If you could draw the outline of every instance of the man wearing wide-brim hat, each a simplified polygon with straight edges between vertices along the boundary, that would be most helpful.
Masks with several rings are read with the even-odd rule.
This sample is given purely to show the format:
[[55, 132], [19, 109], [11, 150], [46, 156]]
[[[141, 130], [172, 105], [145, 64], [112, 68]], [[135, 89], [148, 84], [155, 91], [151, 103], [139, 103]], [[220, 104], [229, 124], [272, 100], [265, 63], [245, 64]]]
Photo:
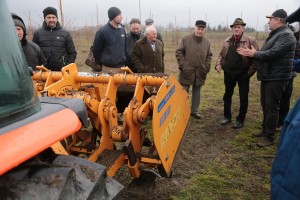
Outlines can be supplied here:
[[250, 78], [256, 71], [257, 62], [256, 62], [251, 58], [239, 55], [237, 52], [237, 48], [245, 48], [253, 46], [254, 48], [258, 50], [258, 45], [256, 39], [244, 33], [244, 28], [247, 24], [240, 18], [236, 18], [231, 26], [233, 35], [225, 39], [222, 49], [218, 57], [215, 69], [219, 72], [222, 70], [224, 71], [224, 76], [225, 92], [223, 97], [224, 105], [224, 118], [221, 122], [221, 125], [227, 125], [231, 123], [232, 117], [231, 110], [232, 98], [236, 84], [238, 84], [239, 90], [239, 96], [240, 100], [239, 113], [236, 118], [235, 122], [231, 127], [235, 129], [243, 128], [245, 119], [248, 108], [248, 104], [249, 82]]
[[230, 28], [233, 28], [233, 26], [238, 25], [246, 26], [246, 22], [245, 24], [244, 21], [240, 18], [236, 18], [232, 25], [230, 25]]
[[261, 80], [261, 102], [263, 113], [263, 122], [262, 131], [258, 134], [254, 134], [254, 136], [261, 137], [260, 141], [256, 144], [260, 147], [265, 147], [274, 144], [274, 137], [278, 120], [280, 103], [280, 100], [289, 80], [292, 78], [292, 71], [293, 61], [296, 44], [296, 40], [291, 30], [286, 26], [285, 21], [287, 14], [283, 9], [278, 9], [270, 15], [266, 16], [269, 19], [268, 24], [271, 31], [260, 52], [255, 49], [246, 48], [244, 49], [239, 47], [238, 52], [240, 55], [252, 57], [259, 62], [257, 73], [258, 80]]

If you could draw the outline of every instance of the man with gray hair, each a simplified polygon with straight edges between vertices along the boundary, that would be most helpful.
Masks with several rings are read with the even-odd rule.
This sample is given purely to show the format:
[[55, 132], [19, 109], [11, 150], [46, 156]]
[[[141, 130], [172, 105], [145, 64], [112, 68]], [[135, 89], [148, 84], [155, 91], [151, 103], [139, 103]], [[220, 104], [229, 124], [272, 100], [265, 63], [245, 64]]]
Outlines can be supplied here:
[[296, 40], [292, 32], [285, 24], [285, 19], [287, 15], [286, 11], [282, 9], [277, 9], [272, 15], [266, 16], [269, 19], [268, 24], [271, 31], [260, 51], [257, 51], [252, 45], [252, 48], [238, 48], [237, 51], [240, 55], [252, 57], [258, 61], [257, 77], [261, 82], [260, 92], [261, 96], [261, 104], [263, 112], [263, 122], [262, 131], [252, 136], [261, 137], [261, 140], [256, 144], [260, 147], [266, 147], [274, 144], [274, 137], [279, 115], [280, 99], [288, 83], [292, 76], [292, 71], [293, 61], [296, 45]]
[[164, 73], [164, 50], [163, 43], [157, 39], [157, 31], [155, 27], [154, 26], [150, 26], [146, 28], [145, 32], [145, 36], [144, 38], [137, 41], [134, 45], [132, 55], [132, 62], [139, 73]]
[[[149, 18], [145, 20], [145, 24], [146, 28], [150, 26], [154, 26], [154, 20], [150, 18]], [[161, 35], [158, 31], [157, 34], [157, 39], [161, 41], [163, 44], [163, 40]]]
[[181, 41], [176, 51], [175, 57], [176, 56], [179, 67], [180, 73], [179, 77], [179, 81], [182, 86], [188, 93], [191, 85], [192, 85], [192, 95], [191, 116], [197, 119], [201, 119], [201, 116], [199, 112], [200, 100], [200, 91], [205, 82], [207, 74], [210, 70], [212, 55], [210, 46], [210, 42], [207, 37], [203, 36], [206, 30], [206, 22], [202, 20], [197, 20], [195, 24], [194, 32], [184, 36]]

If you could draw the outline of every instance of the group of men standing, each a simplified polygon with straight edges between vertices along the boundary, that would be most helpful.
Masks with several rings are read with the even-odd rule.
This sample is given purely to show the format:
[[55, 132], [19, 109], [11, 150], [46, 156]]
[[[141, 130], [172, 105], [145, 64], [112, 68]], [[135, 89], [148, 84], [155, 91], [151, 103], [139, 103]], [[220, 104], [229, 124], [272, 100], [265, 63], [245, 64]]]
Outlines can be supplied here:
[[[240, 103], [239, 112], [232, 127], [238, 129], [243, 127], [248, 107], [249, 79], [257, 72], [257, 76], [261, 83], [260, 93], [263, 116], [262, 131], [253, 135], [261, 138], [257, 145], [261, 147], [272, 145], [276, 128], [288, 112], [289, 106], [280, 103], [289, 104], [291, 93], [292, 70], [296, 44], [296, 40], [291, 30], [286, 25], [285, 21], [287, 14], [282, 8], [275, 11], [272, 15], [266, 16], [269, 20], [268, 24], [271, 31], [260, 51], [255, 38], [247, 35], [245, 29], [246, 23], [240, 18], [236, 18], [231, 27], [233, 34], [224, 40], [221, 51], [218, 56], [215, 68], [218, 72], [224, 71], [224, 78], [225, 92], [223, 97], [224, 105], [224, 118], [220, 125], [230, 124], [232, 120], [231, 108], [232, 104], [232, 98], [236, 84], [238, 83]], [[130, 32], [126, 33], [125, 29], [121, 23], [122, 19], [121, 10], [116, 7], [112, 7], [108, 9], [109, 22], [97, 31], [93, 44], [93, 54], [97, 63], [102, 71], [118, 73], [122, 66], [128, 66], [134, 73], [164, 73], [164, 45], [161, 36], [153, 25], [153, 19], [147, 19], [144, 33], [141, 32], [141, 21], [134, 17], [130, 22]], [[77, 53], [70, 33], [62, 28], [57, 17], [57, 10], [52, 7], [48, 7], [43, 10], [44, 18], [43, 26], [34, 33], [33, 42], [27, 41], [25, 24], [19, 16], [12, 14], [18, 36], [28, 63], [34, 70], [37, 65], [44, 65], [51, 70], [60, 71], [63, 66], [75, 62]], [[202, 20], [197, 20], [193, 32], [183, 37], [175, 53], [180, 71], [179, 81], [187, 93], [192, 85], [191, 116], [197, 119], [201, 118], [199, 111], [201, 88], [204, 84], [211, 65], [212, 53], [209, 39], [204, 35], [206, 30], [206, 22]], [[284, 111], [279, 111], [280, 107], [284, 107]], [[280, 118], [279, 113], [284, 113]]]
[[144, 34], [141, 31], [141, 23], [139, 19], [133, 18], [130, 22], [130, 31], [127, 35], [125, 29], [121, 23], [122, 19], [122, 14], [120, 9], [116, 7], [110, 7], [108, 11], [109, 22], [102, 27], [97, 31], [93, 45], [93, 54], [98, 64], [102, 66], [102, 71], [107, 72], [120, 72], [120, 68], [123, 66], [128, 66], [133, 72], [144, 73], [164, 73], [164, 49], [162, 41], [157, 39], [158, 34], [156, 29], [153, 25], [154, 20], [150, 19], [146, 20], [146, 26]]
[[[238, 129], [243, 127], [248, 107], [249, 81], [257, 70], [257, 76], [261, 84], [260, 92], [263, 115], [262, 130], [258, 133], [252, 135], [261, 138], [257, 145], [260, 147], [265, 147], [274, 144], [274, 138], [276, 127], [281, 125], [282, 121], [286, 116], [289, 108], [292, 86], [288, 87], [292, 82], [292, 72], [296, 43], [296, 39], [292, 31], [286, 24], [287, 13], [282, 9], [278, 9], [271, 15], [265, 17], [269, 19], [268, 25], [271, 32], [260, 50], [255, 38], [247, 35], [244, 28], [247, 24], [240, 18], [236, 18], [231, 27], [233, 35], [224, 40], [222, 49], [218, 56], [215, 68], [218, 72], [224, 71], [224, 78], [225, 92], [223, 97], [224, 105], [224, 118], [221, 122], [221, 125], [226, 125], [231, 123], [232, 117], [231, 110], [232, 102], [232, 98], [236, 84], [238, 84], [240, 101], [239, 112], [233, 125], [232, 128]], [[209, 40], [204, 35], [206, 26], [206, 22], [198, 19], [193, 33], [183, 37], [176, 51], [176, 56], [180, 70], [179, 81], [187, 92], [192, 84], [192, 92], [191, 115], [197, 119], [202, 118], [199, 113], [200, 95], [201, 86], [205, 83], [206, 76], [210, 69], [212, 53], [211, 53]]]
[[[127, 34], [121, 22], [122, 18], [121, 10], [115, 7], [111, 7], [108, 11], [109, 22], [97, 31], [93, 44], [93, 54], [96, 61], [102, 71], [113, 72], [119, 72], [121, 67], [127, 65], [133, 72], [148, 73], [164, 72], [164, 61], [163, 63], [164, 52], [162, 39], [153, 25], [154, 20], [150, 19], [145, 20], [146, 28], [144, 33], [141, 32], [141, 24], [140, 20], [135, 18], [130, 21], [130, 32]], [[62, 67], [75, 62], [77, 54], [72, 37], [69, 32], [62, 28], [58, 20], [56, 8], [48, 7], [43, 10], [44, 20], [42, 27], [34, 32], [32, 42], [26, 40], [26, 28], [22, 19], [17, 15], [12, 12], [12, 17], [15, 23], [16, 31], [29, 66], [36, 70], [36, 66], [43, 65], [53, 71], [60, 71]]]

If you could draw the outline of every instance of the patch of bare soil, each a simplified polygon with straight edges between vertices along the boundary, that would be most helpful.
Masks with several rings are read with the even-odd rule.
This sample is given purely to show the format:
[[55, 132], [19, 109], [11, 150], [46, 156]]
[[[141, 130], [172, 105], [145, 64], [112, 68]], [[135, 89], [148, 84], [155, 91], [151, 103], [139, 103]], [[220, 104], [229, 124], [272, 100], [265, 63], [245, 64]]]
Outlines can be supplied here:
[[126, 200], [132, 199], [155, 200], [167, 200], [172, 195], [176, 196], [179, 192], [188, 182], [191, 177], [195, 174], [201, 174], [212, 160], [227, 148], [229, 140], [230, 142], [236, 133], [236, 130], [220, 125], [220, 121], [221, 117], [215, 117], [220, 115], [220, 110], [211, 110], [213, 109], [205, 111], [203, 119], [198, 120], [191, 117], [189, 125], [182, 141], [180, 149], [178, 150], [176, 158], [173, 164], [173, 172], [171, 178], [156, 178], [154, 186], [146, 185], [146, 188], [141, 187], [139, 192], [130, 192], [131, 185], [126, 177], [116, 178], [126, 187], [123, 198]]

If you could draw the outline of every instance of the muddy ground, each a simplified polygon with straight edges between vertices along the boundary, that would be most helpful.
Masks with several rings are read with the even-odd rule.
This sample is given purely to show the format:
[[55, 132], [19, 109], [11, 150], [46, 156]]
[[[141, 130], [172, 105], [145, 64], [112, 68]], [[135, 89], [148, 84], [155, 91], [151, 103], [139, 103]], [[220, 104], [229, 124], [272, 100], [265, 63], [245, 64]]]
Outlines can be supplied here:
[[[216, 120], [216, 116], [220, 116], [221, 110], [206, 110], [202, 119], [198, 120], [191, 117], [190, 122], [185, 135], [182, 141], [181, 146], [177, 153], [177, 156], [173, 165], [172, 178], [156, 178], [154, 186], [150, 184], [137, 188], [132, 186], [132, 182], [130, 185], [129, 177], [123, 174], [123, 176], [120, 174], [114, 177], [121, 182], [126, 188], [123, 196], [125, 200], [133, 199], [158, 200], [167, 200], [172, 195], [176, 196], [179, 192], [188, 182], [191, 177], [195, 174], [200, 174], [204, 171], [206, 167], [215, 157], [226, 149], [230, 140], [234, 137], [236, 130], [226, 126], [221, 126], [218, 119]], [[221, 118], [221, 116], [217, 118]]]

